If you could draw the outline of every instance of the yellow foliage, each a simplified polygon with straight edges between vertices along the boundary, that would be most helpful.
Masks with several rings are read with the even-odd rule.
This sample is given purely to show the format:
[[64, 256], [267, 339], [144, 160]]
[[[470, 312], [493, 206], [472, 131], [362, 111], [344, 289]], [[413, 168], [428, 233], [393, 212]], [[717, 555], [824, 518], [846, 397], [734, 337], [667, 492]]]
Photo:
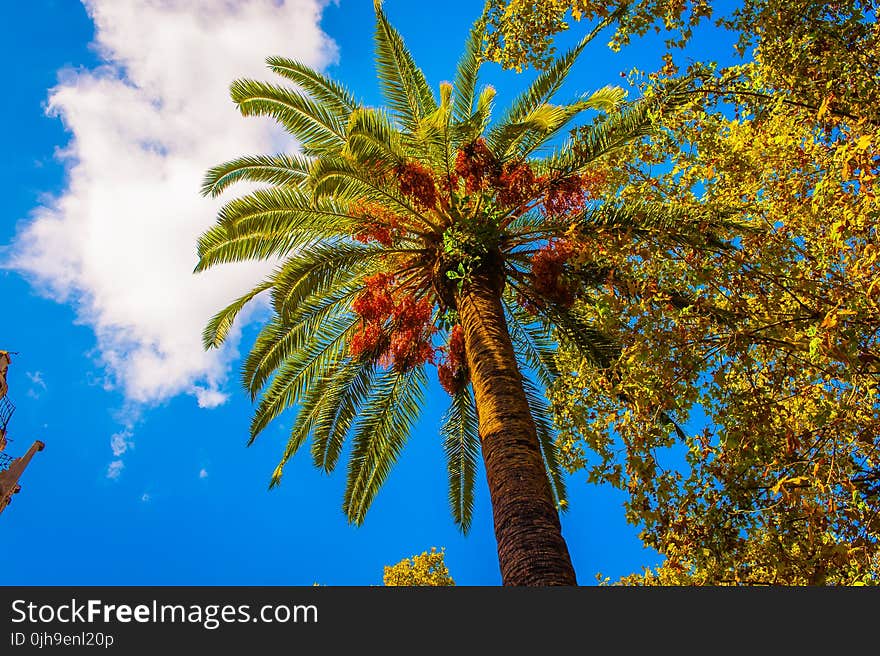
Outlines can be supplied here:
[[[855, 25], [845, 38], [854, 38], [865, 48], [857, 53], [840, 52], [824, 74], [814, 49], [780, 50], [762, 41], [757, 60], [714, 74], [707, 86], [726, 85], [749, 93], [731, 96], [704, 94], [665, 120], [666, 132], [608, 160], [607, 197], [658, 200], [718, 209], [737, 208], [761, 230], [737, 236], [734, 249], [707, 249], [691, 244], [661, 252], [650, 238], [605, 243], [601, 264], [614, 267], [614, 283], [594, 292], [577, 307], [594, 327], [623, 345], [615, 366], [599, 371], [565, 348], [557, 356], [562, 376], [552, 394], [563, 459], [571, 471], [585, 469], [592, 482], [611, 484], [627, 492], [627, 519], [641, 528], [643, 541], [667, 557], [661, 568], [622, 579], [624, 585], [880, 584], [880, 270], [878, 266], [880, 126], [876, 111], [877, 88], [857, 80], [844, 89], [834, 72], [880, 55], [877, 39]], [[775, 9], [779, 16], [759, 15], [776, 32], [786, 26], [799, 44], [811, 21], [798, 0], [789, 8], [770, 0], [745, 4]], [[815, 32], [834, 39], [826, 20], [816, 19]], [[662, 418], [672, 416], [685, 431], [680, 438]], [[736, 104], [736, 115], [712, 103], [720, 98]], [[601, 263], [589, 257], [578, 263], [587, 268]], [[663, 83], [661, 74], [646, 82]], [[597, 252], [587, 243], [583, 253]]]
[[433, 546], [430, 551], [404, 559], [395, 565], [385, 567], [383, 581], [385, 586], [455, 586], [454, 581], [450, 575], [444, 560], [445, 549], [439, 551]]

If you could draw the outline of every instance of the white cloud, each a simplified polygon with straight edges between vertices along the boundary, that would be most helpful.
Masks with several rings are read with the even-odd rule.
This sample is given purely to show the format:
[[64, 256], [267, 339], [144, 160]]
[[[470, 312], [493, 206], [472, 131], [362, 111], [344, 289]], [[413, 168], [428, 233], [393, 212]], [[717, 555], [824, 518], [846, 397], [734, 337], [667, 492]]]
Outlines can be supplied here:
[[199, 473], [199, 477], [200, 479], [204, 479], [208, 477], [208, 473], [206, 469], [202, 468]]
[[126, 452], [129, 448], [134, 446], [134, 442], [130, 440], [133, 436], [130, 431], [125, 430], [120, 432], [116, 433], [111, 436], [111, 448], [114, 456], [118, 458]]
[[39, 399], [43, 391], [47, 391], [47, 385], [44, 380], [40, 371], [34, 372], [25, 372], [27, 377], [31, 382], [34, 385], [28, 389], [27, 394], [30, 397], [34, 399]]
[[115, 480], [119, 478], [123, 469], [124, 469], [124, 464], [122, 460], [115, 460], [110, 463], [106, 474], [107, 478]]
[[205, 388], [195, 385], [193, 389], [197, 399], [198, 406], [201, 408], [213, 408], [223, 404], [227, 401], [228, 395], [215, 389]]
[[44, 380], [40, 371], [32, 372], [26, 372], [26, 375], [33, 384], [43, 390], [47, 390], [47, 386]]
[[[229, 301], [255, 284], [270, 267], [262, 263], [224, 267], [194, 276], [196, 236], [212, 224], [220, 202], [199, 196], [202, 175], [209, 167], [242, 154], [268, 152], [291, 147], [271, 120], [240, 117], [229, 98], [228, 87], [237, 77], [273, 78], [263, 62], [267, 55], [281, 54], [321, 68], [335, 58], [335, 44], [319, 29], [320, 12], [328, 0], [84, 0], [96, 27], [96, 44], [105, 64], [93, 70], [65, 71], [49, 96], [48, 113], [60, 117], [73, 137], [61, 153], [69, 172], [65, 190], [37, 209], [20, 228], [6, 265], [26, 275], [41, 292], [75, 307], [80, 321], [95, 330], [98, 359], [129, 403], [152, 404], [185, 392], [196, 397], [199, 407], [212, 408], [226, 400], [222, 390], [238, 338], [235, 334], [223, 351], [203, 352], [200, 333], [209, 318]], [[112, 462], [107, 475], [115, 479], [123, 467], [120, 460]]]

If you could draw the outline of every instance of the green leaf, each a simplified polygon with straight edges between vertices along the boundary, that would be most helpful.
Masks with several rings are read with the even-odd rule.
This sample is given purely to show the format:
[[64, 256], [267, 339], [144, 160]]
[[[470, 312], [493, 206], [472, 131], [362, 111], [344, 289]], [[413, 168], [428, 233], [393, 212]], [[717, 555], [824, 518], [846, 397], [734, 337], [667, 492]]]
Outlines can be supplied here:
[[426, 382], [424, 367], [418, 367], [406, 373], [398, 373], [389, 368], [374, 386], [374, 394], [360, 415], [355, 431], [352, 456], [349, 462], [348, 476], [343, 505], [343, 510], [350, 521], [358, 525], [362, 524], [367, 511], [375, 496], [397, 459], [420, 413]]
[[449, 477], [449, 498], [454, 520], [464, 535], [469, 532], [473, 516], [474, 496], [474, 483], [480, 455], [480, 444], [475, 403], [470, 388], [466, 387], [452, 397], [450, 406], [442, 420], [440, 433], [443, 438]]
[[214, 316], [208, 323], [203, 332], [203, 345], [206, 350], [210, 348], [219, 348], [226, 338], [235, 318], [247, 303], [262, 292], [271, 288], [273, 284], [271, 279], [265, 281], [239, 298]]

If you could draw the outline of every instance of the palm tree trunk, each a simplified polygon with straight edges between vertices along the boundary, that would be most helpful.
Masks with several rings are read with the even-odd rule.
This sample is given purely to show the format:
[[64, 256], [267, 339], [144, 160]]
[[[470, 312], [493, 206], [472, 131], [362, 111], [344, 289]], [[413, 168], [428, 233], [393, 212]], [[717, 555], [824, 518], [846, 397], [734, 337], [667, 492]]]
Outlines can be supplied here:
[[537, 586], [577, 584], [548, 479], [501, 303], [502, 277], [485, 271], [473, 274], [456, 300], [459, 318], [463, 329], [467, 359], [477, 407], [480, 439], [490, 494], [503, 585]]

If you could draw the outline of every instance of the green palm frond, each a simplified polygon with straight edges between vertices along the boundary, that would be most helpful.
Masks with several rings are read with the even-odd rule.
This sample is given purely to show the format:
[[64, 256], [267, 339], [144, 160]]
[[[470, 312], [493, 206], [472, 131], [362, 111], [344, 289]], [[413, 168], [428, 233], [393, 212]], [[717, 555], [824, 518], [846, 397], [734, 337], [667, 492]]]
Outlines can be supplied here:
[[417, 67], [401, 36], [390, 24], [381, 7], [381, 0], [373, 0], [377, 18], [375, 39], [376, 45], [376, 60], [380, 85], [389, 106], [398, 116], [405, 129], [409, 132], [413, 132], [417, 129], [420, 119], [436, 109], [436, 101], [422, 71]]
[[201, 191], [203, 195], [216, 197], [233, 184], [240, 181], [262, 182], [277, 186], [297, 185], [308, 176], [309, 161], [305, 158], [296, 155], [282, 154], [274, 155], [255, 155], [237, 158], [212, 168], [206, 173]]
[[454, 97], [453, 106], [453, 119], [458, 123], [464, 123], [470, 119], [474, 110], [473, 106], [476, 96], [477, 81], [482, 60], [481, 51], [486, 32], [486, 22], [482, 19], [475, 22], [466, 41], [464, 52], [459, 61], [453, 84]]
[[564, 107], [548, 104], [544, 104], [535, 108], [520, 121], [508, 123], [498, 129], [494, 136], [492, 146], [495, 156], [502, 161], [508, 159], [520, 141], [528, 134], [542, 134], [549, 133], [567, 117], [568, 113]]
[[521, 159], [527, 158], [547, 144], [564, 130], [571, 125], [572, 121], [587, 110], [596, 110], [610, 113], [618, 110], [626, 94], [621, 87], [607, 86], [600, 89], [587, 98], [565, 105], [557, 120], [544, 131], [532, 130], [524, 132], [512, 145], [507, 147], [508, 152], [515, 146], [517, 157]]
[[313, 434], [312, 455], [315, 466], [328, 473], [335, 469], [346, 437], [363, 405], [369, 397], [373, 388], [377, 370], [377, 364], [371, 360], [362, 361], [352, 359], [347, 362], [333, 378], [333, 385], [327, 390], [321, 412], [317, 418]]
[[344, 86], [309, 67], [299, 62], [282, 57], [273, 56], [267, 58], [266, 63], [273, 72], [293, 81], [309, 94], [313, 98], [336, 115], [338, 119], [342, 120], [361, 105]]
[[464, 534], [468, 533], [472, 522], [474, 501], [474, 485], [480, 454], [480, 444], [475, 403], [470, 387], [466, 387], [452, 397], [450, 406], [442, 420], [440, 432], [444, 442], [449, 478], [449, 498], [454, 520]]
[[350, 521], [358, 525], [362, 523], [372, 501], [399, 455], [419, 415], [427, 382], [424, 367], [417, 367], [407, 373], [399, 373], [389, 368], [374, 385], [372, 398], [363, 409], [356, 426], [343, 504], [343, 510]]
[[348, 204], [333, 199], [307, 200], [300, 189], [274, 188], [270, 190], [260, 190], [232, 202], [221, 208], [219, 215], [219, 225], [225, 225], [232, 235], [246, 234], [258, 228], [270, 231], [283, 230], [293, 233], [316, 234], [326, 239], [348, 236], [363, 221], [360, 217], [350, 213]]
[[301, 92], [283, 87], [253, 80], [236, 80], [231, 87], [231, 95], [243, 116], [268, 116], [274, 118], [293, 136], [302, 143], [302, 148], [305, 155], [314, 155], [341, 147], [345, 141], [344, 126], [337, 116], [324, 105], [316, 102]]
[[359, 164], [372, 167], [379, 166], [383, 170], [387, 170], [404, 161], [407, 156], [404, 150], [400, 134], [393, 124], [391, 119], [384, 111], [372, 108], [357, 109], [352, 113], [349, 121], [347, 146], [344, 153], [353, 157]]
[[436, 110], [425, 117], [409, 140], [415, 145], [411, 148], [422, 155], [427, 161], [439, 163], [442, 174], [448, 177], [452, 174], [454, 167], [454, 159], [450, 126], [452, 118], [452, 97], [453, 89], [451, 85], [443, 82], [440, 86], [440, 103]]
[[308, 346], [313, 338], [325, 324], [335, 322], [342, 317], [350, 317], [350, 305], [359, 288], [348, 288], [344, 287], [323, 297], [312, 296], [298, 307], [292, 316], [283, 318], [276, 316], [263, 327], [242, 366], [242, 380], [252, 399], [256, 398], [262, 388], [283, 363]]
[[274, 419], [285, 410], [298, 403], [309, 390], [320, 382], [346, 354], [350, 335], [357, 327], [359, 322], [355, 319], [343, 317], [332, 321], [326, 321], [303, 348], [297, 350], [284, 360], [274, 377], [262, 393], [250, 425], [251, 442]]
[[755, 224], [741, 218], [748, 208], [729, 208], [715, 209], [704, 206], [695, 206], [647, 201], [631, 201], [626, 203], [606, 203], [586, 211], [576, 224], [579, 231], [586, 236], [598, 229], [616, 229], [641, 235], [662, 235], [665, 240], [671, 243], [679, 243], [702, 247], [707, 246], [720, 249], [731, 248], [730, 244], [717, 235], [718, 231], [730, 234], [743, 234], [757, 231]]
[[514, 156], [523, 159], [554, 137], [578, 116], [589, 109], [609, 112], [617, 110], [627, 93], [620, 87], [607, 86], [575, 102], [559, 106], [546, 103], [535, 108], [518, 122], [511, 122], [499, 127], [493, 141], [496, 156], [503, 160]]
[[306, 196], [300, 188], [275, 187], [261, 190], [233, 200], [222, 207], [218, 215], [218, 222], [199, 237], [198, 248], [199, 261], [195, 270], [201, 271], [220, 263], [266, 258], [277, 255], [284, 255], [296, 246], [303, 246], [316, 239], [348, 236], [361, 222], [360, 218], [347, 214], [347, 207], [331, 199], [323, 199], [316, 202]]
[[297, 415], [291, 428], [287, 444], [280, 460], [270, 480], [269, 490], [280, 484], [284, 468], [290, 458], [294, 456], [308, 438], [315, 424], [317, 416], [322, 406], [325, 390], [332, 385], [332, 376], [325, 376], [308, 389], [306, 398], [299, 404]]
[[551, 304], [539, 308], [540, 312], [546, 316], [554, 327], [558, 342], [562, 342], [576, 349], [579, 354], [588, 362], [599, 369], [606, 369], [619, 359], [621, 351], [620, 345], [597, 329], [587, 321], [578, 316], [574, 311]]
[[685, 77], [670, 84], [664, 89], [638, 100], [607, 115], [604, 120], [582, 129], [576, 139], [568, 141], [553, 155], [547, 159], [546, 164], [551, 168], [565, 174], [581, 171], [600, 158], [617, 150], [638, 139], [654, 134], [661, 127], [660, 116], [664, 111], [670, 111], [687, 102], [687, 96], [680, 94], [682, 90], [692, 83], [692, 78]]
[[349, 201], [361, 199], [382, 203], [393, 210], [422, 222], [426, 222], [425, 217], [413, 207], [411, 203], [402, 197], [388, 184], [379, 179], [369, 170], [341, 157], [323, 157], [313, 165], [308, 183], [311, 187], [313, 198], [318, 201], [328, 198], [343, 199]]
[[378, 260], [387, 253], [383, 248], [345, 241], [335, 242], [323, 242], [286, 263], [273, 279], [272, 305], [276, 313], [290, 320], [309, 302], [310, 297], [332, 296], [335, 292], [350, 286], [362, 287], [361, 278], [376, 268]]
[[556, 366], [556, 344], [549, 329], [538, 322], [526, 312], [517, 306], [515, 299], [509, 298], [504, 301], [511, 338], [518, 355], [522, 360], [535, 374], [537, 378], [544, 387], [549, 387], [558, 376], [558, 370]]
[[240, 297], [218, 313], [214, 315], [205, 328], [202, 335], [203, 345], [206, 350], [212, 348], [219, 348], [225, 340], [233, 324], [236, 317], [244, 307], [260, 293], [269, 289], [273, 286], [273, 280], [269, 279], [258, 285], [250, 291]]
[[523, 386], [531, 413], [535, 423], [537, 436], [549, 482], [557, 508], [561, 511], [565, 510], [567, 506], [567, 498], [563, 472], [558, 458], [553, 425], [549, 418], [551, 414], [543, 395], [527, 377], [523, 376]]
[[220, 264], [253, 260], [262, 260], [285, 255], [301, 244], [308, 243], [309, 239], [303, 239], [303, 233], [289, 233], [283, 230], [265, 230], [258, 228], [249, 234], [231, 235], [227, 227], [215, 225], [199, 237], [198, 251], [199, 260], [193, 272], [200, 272]]
[[521, 123], [537, 109], [548, 102], [559, 89], [570, 71], [572, 66], [587, 44], [589, 39], [585, 37], [579, 44], [557, 59], [541, 73], [523, 93], [516, 98], [508, 110], [503, 116], [496, 127], [490, 130], [487, 141], [491, 150], [496, 154], [504, 150], [499, 141], [511, 125]]
[[242, 197], [230, 201], [221, 208], [218, 214], [218, 224], [229, 229], [232, 234], [249, 231], [252, 226], [260, 226], [272, 229], [285, 227], [293, 231], [303, 230], [322, 231], [328, 237], [347, 233], [360, 219], [349, 214], [346, 205], [333, 199], [313, 199], [304, 190], [296, 187], [261, 189]]
[[476, 107], [473, 114], [465, 120], [454, 125], [452, 131], [455, 143], [462, 144], [471, 142], [484, 133], [491, 120], [493, 105], [496, 94], [495, 88], [490, 85], [486, 85], [482, 89], [477, 99]]

